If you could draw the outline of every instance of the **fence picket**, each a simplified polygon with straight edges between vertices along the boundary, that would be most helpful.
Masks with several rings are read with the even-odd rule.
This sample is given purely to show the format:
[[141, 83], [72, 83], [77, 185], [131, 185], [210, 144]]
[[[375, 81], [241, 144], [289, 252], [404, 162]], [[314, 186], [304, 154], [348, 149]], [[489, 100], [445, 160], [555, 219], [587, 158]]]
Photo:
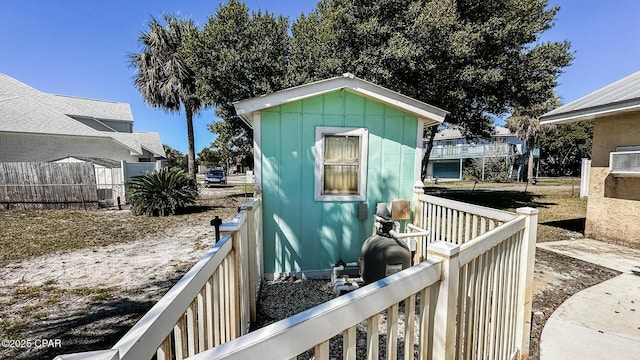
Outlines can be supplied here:
[[397, 303], [395, 303], [387, 309], [387, 354], [386, 359], [391, 360], [397, 360], [397, 351], [398, 329], [398, 309], [399, 307]]
[[378, 352], [379, 354], [379, 315], [375, 314], [367, 319], [367, 360], [379, 360]]
[[0, 178], [0, 204], [4, 204], [5, 208], [52, 208], [69, 207], [84, 208], [88, 206], [97, 207], [98, 203], [96, 180], [95, 173], [92, 165], [88, 163], [53, 163], [31, 162], [5, 162], [0, 164], [0, 168], [3, 174]]
[[343, 331], [343, 360], [356, 360], [357, 336], [356, 326], [353, 326]]
[[404, 360], [412, 360], [414, 357], [415, 329], [415, 309], [416, 295], [412, 294], [406, 299], [404, 301], [405, 313], [404, 311], [405, 331], [405, 335]]

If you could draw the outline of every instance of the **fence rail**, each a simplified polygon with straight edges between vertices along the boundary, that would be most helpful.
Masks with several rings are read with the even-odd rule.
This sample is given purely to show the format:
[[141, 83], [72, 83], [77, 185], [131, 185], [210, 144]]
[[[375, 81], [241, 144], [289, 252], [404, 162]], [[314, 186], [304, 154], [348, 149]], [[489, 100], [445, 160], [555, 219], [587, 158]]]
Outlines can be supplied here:
[[416, 253], [416, 263], [426, 258], [426, 252], [427, 244], [442, 241], [458, 244], [463, 244], [515, 218], [517, 214], [485, 207], [418, 193], [415, 200], [415, 222], [417, 226], [429, 230], [429, 234], [422, 243], [418, 243], [418, 249]]
[[[427, 326], [420, 326], [421, 332], [414, 332], [415, 323], [429, 324], [430, 289], [440, 281], [441, 261], [433, 260], [418, 265], [320, 305], [289, 318], [260, 329], [236, 340], [190, 358], [194, 360], [213, 359], [290, 359], [310, 349], [314, 349], [315, 359], [329, 359], [329, 341], [337, 334], [341, 334], [344, 359], [356, 359], [356, 344], [358, 333], [358, 326], [362, 321], [366, 322], [367, 359], [395, 359], [398, 351], [398, 331], [397, 322], [399, 318], [405, 319], [404, 353], [413, 355], [415, 345], [421, 348], [427, 348], [434, 328]], [[386, 354], [379, 354], [379, 312], [387, 312]]]

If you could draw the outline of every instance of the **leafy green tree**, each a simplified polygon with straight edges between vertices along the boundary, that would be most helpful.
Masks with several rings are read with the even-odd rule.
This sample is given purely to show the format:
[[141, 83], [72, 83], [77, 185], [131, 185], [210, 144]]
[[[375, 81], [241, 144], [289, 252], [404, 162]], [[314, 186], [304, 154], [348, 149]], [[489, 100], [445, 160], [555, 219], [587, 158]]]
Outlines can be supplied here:
[[[547, 0], [457, 0], [426, 1], [422, 0], [321, 0], [315, 10], [307, 16], [301, 16], [292, 27], [291, 70], [297, 82], [313, 80], [347, 71], [365, 79], [450, 111], [447, 122], [458, 127], [469, 137], [489, 137], [493, 116], [508, 114], [513, 107], [540, 103], [549, 97], [563, 68], [573, 60], [568, 42], [538, 43], [539, 34], [552, 27], [558, 7], [548, 8]], [[428, 131], [428, 135], [431, 142], [436, 131]], [[422, 166], [428, 162], [429, 150]]]
[[152, 216], [165, 216], [174, 214], [178, 211], [184, 209], [195, 202], [198, 195], [198, 189], [196, 180], [188, 175], [183, 171], [177, 168], [172, 168], [164, 167], [159, 170], [132, 177], [127, 184], [127, 200], [136, 214], [142, 214]]
[[[203, 100], [216, 108], [216, 115], [225, 122], [215, 122], [209, 126], [210, 130], [219, 135], [212, 145], [221, 151], [249, 154], [252, 147], [252, 131], [235, 113], [233, 102], [257, 96], [279, 90], [285, 87], [288, 62], [289, 36], [289, 20], [281, 16], [277, 17], [270, 13], [255, 12], [250, 14], [247, 6], [238, 0], [230, 0], [225, 4], [220, 5], [215, 14], [210, 17], [198, 35], [189, 43], [188, 50], [191, 67], [197, 69], [198, 93]], [[231, 154], [221, 154], [225, 160]]]
[[505, 127], [516, 133], [516, 135], [524, 141], [528, 149], [528, 163], [527, 180], [532, 181], [534, 177], [533, 175], [534, 159], [533, 149], [538, 147], [541, 138], [544, 134], [552, 132], [555, 126], [551, 125], [541, 125], [538, 118], [545, 113], [559, 106], [559, 101], [556, 95], [539, 104], [531, 104], [527, 107], [516, 107], [510, 117], [506, 119]]
[[131, 54], [129, 58], [131, 66], [136, 69], [134, 84], [143, 97], [146, 103], [153, 107], [160, 108], [168, 112], [179, 112], [183, 107], [186, 114], [188, 146], [188, 172], [195, 180], [196, 172], [194, 141], [193, 116], [199, 114], [204, 105], [196, 94], [196, 74], [188, 64], [183, 49], [189, 38], [194, 37], [198, 30], [192, 20], [184, 20], [165, 14], [163, 18], [167, 25], [152, 17], [150, 21], [148, 30], [143, 32], [139, 36], [138, 41], [142, 48], [140, 53]]
[[[190, 63], [198, 72], [199, 94], [204, 101], [216, 107], [216, 113], [225, 123], [213, 123], [210, 128], [220, 135], [215, 146], [220, 149], [236, 149], [240, 151], [250, 148], [251, 131], [235, 114], [232, 102], [348, 72], [364, 79], [450, 111], [447, 122], [458, 127], [469, 137], [489, 137], [494, 117], [508, 114], [516, 107], [526, 108], [549, 98], [561, 72], [573, 59], [568, 42], [541, 43], [538, 35], [552, 27], [558, 8], [548, 6], [548, 0], [321, 0], [309, 15], [302, 15], [292, 24], [290, 36], [288, 19], [261, 12], [250, 14], [247, 6], [236, 0], [228, 0], [209, 20], [200, 33], [188, 46]], [[422, 162], [425, 170], [430, 151]], [[426, 133], [433, 141], [434, 130]]]
[[554, 131], [544, 134], [540, 137], [539, 147], [541, 151], [541, 171], [550, 176], [580, 176], [582, 158], [591, 158], [591, 154], [593, 135], [593, 121], [583, 121], [577, 123], [562, 125], [557, 125]]
[[165, 151], [166, 157], [165, 166], [171, 168], [176, 167], [187, 172], [188, 168], [188, 161], [187, 156], [178, 150], [171, 147], [163, 144], [163, 147]]
[[221, 158], [220, 151], [212, 147], [208, 147], [202, 149], [198, 155], [198, 163], [205, 166], [209, 168], [221, 167], [224, 163]]

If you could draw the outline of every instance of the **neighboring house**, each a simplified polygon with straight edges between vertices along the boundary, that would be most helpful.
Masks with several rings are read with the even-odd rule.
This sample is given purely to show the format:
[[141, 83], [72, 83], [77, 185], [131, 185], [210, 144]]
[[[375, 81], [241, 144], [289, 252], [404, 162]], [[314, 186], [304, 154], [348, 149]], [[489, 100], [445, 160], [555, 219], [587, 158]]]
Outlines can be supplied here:
[[[527, 151], [526, 144], [506, 127], [496, 126], [490, 139], [483, 139], [473, 142], [468, 141], [459, 129], [447, 128], [440, 131], [434, 136], [434, 145], [432, 149], [427, 167], [427, 178], [452, 179], [462, 180], [464, 173], [464, 168], [469, 159], [479, 159], [484, 162], [487, 158], [509, 158], [510, 165], [510, 174], [514, 179], [519, 180], [523, 169], [522, 157]], [[482, 175], [480, 180], [484, 180], [484, 170]], [[425, 141], [425, 149], [427, 144]]]
[[296, 87], [235, 103], [237, 113], [254, 130], [254, 169], [256, 190], [262, 193], [265, 272], [274, 277], [287, 274], [311, 278], [327, 277], [332, 266], [341, 259], [347, 262], [357, 261], [364, 241], [372, 232], [372, 218], [378, 203], [389, 203], [396, 198], [411, 200], [414, 183], [420, 179], [423, 127], [441, 124], [447, 112], [355, 77], [349, 74]]
[[593, 147], [589, 181], [585, 236], [605, 241], [618, 242], [640, 249], [640, 222], [636, 220], [640, 211], [640, 71], [543, 115], [540, 119], [542, 124], [565, 124], [590, 120], [594, 121]]
[[133, 118], [129, 104], [109, 101], [89, 99], [43, 93], [4, 74], [0, 74], [0, 162], [49, 162], [71, 157], [78, 159], [98, 159], [114, 161], [143, 162], [153, 162], [166, 156], [158, 134], [147, 132], [133, 132]]

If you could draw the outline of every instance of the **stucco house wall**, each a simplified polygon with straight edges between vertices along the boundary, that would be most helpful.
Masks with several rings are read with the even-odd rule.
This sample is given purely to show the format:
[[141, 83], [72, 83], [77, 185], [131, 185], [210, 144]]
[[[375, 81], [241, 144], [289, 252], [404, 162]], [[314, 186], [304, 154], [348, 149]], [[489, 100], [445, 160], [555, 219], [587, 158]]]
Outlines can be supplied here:
[[[633, 150], [640, 148], [640, 70], [547, 113], [540, 117], [541, 124], [568, 124], [583, 121], [594, 121], [594, 129], [592, 155], [589, 179], [585, 236], [599, 240], [640, 248], [640, 222], [637, 217], [640, 212], [640, 164], [634, 164], [636, 156]], [[617, 155], [626, 162], [620, 162], [620, 167], [616, 173], [610, 171], [610, 157], [613, 152], [623, 152]]]
[[585, 236], [640, 248], [640, 221], [637, 221], [637, 217], [640, 212], [640, 177], [616, 177], [610, 174], [610, 161], [609, 154], [616, 151], [617, 147], [626, 146], [640, 146], [640, 111], [621, 115], [596, 119], [594, 123], [594, 135], [589, 187]]

